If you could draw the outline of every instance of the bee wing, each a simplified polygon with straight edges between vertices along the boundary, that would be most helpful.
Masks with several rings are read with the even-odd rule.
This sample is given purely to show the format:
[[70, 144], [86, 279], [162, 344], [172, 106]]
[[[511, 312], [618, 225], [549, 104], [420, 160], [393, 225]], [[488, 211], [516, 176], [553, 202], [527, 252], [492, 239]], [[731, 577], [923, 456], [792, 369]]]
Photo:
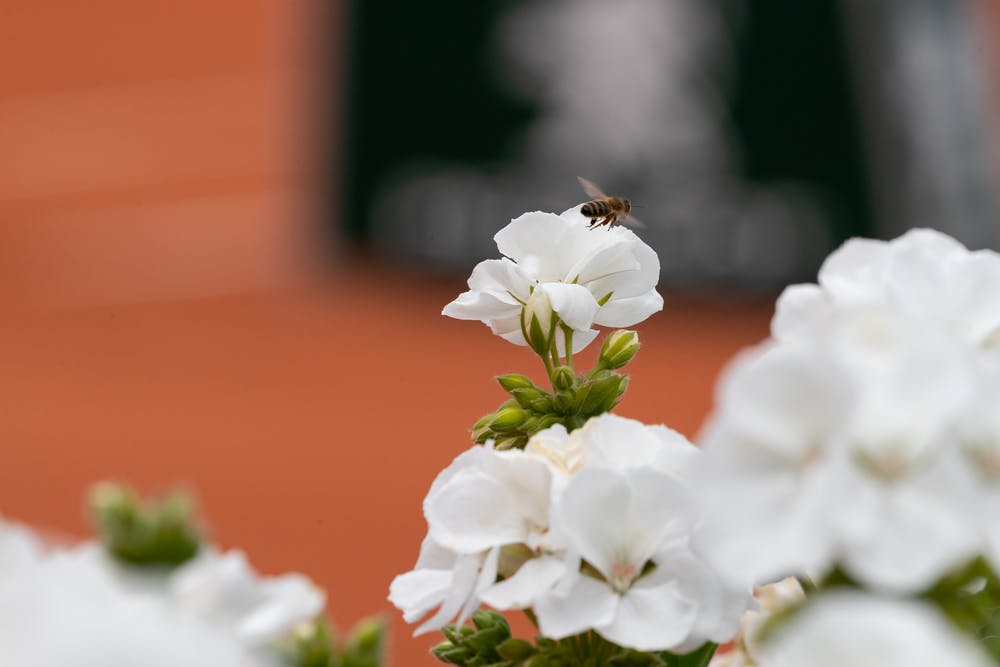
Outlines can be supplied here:
[[648, 226], [630, 213], [622, 221], [623, 224], [631, 228], [638, 229], [644, 229]]
[[595, 199], [603, 199], [608, 197], [596, 184], [582, 177], [578, 176], [578, 180], [581, 186], [587, 195]]

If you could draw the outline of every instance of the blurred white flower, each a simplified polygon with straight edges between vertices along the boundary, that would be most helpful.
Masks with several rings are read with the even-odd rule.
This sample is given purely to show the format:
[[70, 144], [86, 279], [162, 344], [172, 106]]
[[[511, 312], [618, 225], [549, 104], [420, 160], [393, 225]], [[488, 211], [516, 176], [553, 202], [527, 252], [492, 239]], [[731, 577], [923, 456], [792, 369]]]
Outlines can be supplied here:
[[829, 592], [822, 595], [801, 609], [791, 621], [775, 630], [775, 635], [757, 647], [758, 667], [937, 667], [986, 667], [993, 664], [970, 638], [962, 635], [935, 609], [923, 603], [879, 598], [856, 592]]
[[[947, 339], [915, 332], [900, 339], [880, 339], [876, 350], [855, 337], [873, 315], [868, 308], [843, 311], [840, 326], [828, 328], [827, 336], [807, 343], [771, 345], [745, 355], [722, 377], [716, 409], [702, 438], [706, 454], [697, 485], [705, 501], [706, 524], [699, 541], [717, 568], [738, 578], [764, 583], [792, 574], [822, 575], [839, 560], [854, 577], [873, 587], [916, 593], [981, 549], [982, 543], [972, 521], [974, 502], [969, 471], [961, 463], [953, 435], [973, 387], [963, 355]], [[849, 322], [854, 315], [865, 322]]]
[[889, 242], [858, 238], [849, 240], [827, 258], [819, 272], [818, 284], [792, 285], [779, 297], [771, 332], [777, 340], [799, 340], [817, 335], [837, 317], [836, 310], [846, 306], [879, 305], [896, 308], [921, 321], [922, 326], [936, 326], [946, 330], [968, 344], [981, 347], [993, 345], [1000, 331], [1000, 255], [990, 250], [970, 251], [949, 236], [930, 229], [915, 229]]
[[209, 549], [171, 574], [168, 584], [169, 591], [178, 605], [198, 615], [217, 626], [231, 631], [248, 645], [262, 645], [278, 639], [297, 626], [320, 615], [325, 605], [325, 593], [317, 587], [304, 575], [292, 573], [276, 577], [261, 577], [250, 566], [243, 552], [237, 550], [221, 553]]
[[[528, 345], [521, 331], [522, 309], [536, 291], [544, 291], [546, 304], [574, 332], [573, 353], [581, 350], [597, 336], [594, 326], [627, 327], [642, 321], [663, 307], [662, 297], [654, 290], [659, 278], [659, 261], [654, 251], [629, 230], [619, 226], [608, 229], [590, 230], [577, 208], [560, 215], [541, 212], [525, 213], [500, 230], [494, 238], [504, 259], [484, 261], [477, 265], [468, 281], [469, 289], [445, 307], [442, 314], [460, 319], [484, 321], [498, 335], [519, 345]], [[560, 354], [564, 353], [563, 336], [556, 336]], [[533, 302], [537, 309], [543, 302], [537, 297]]]
[[[136, 570], [122, 567], [110, 559], [97, 544], [88, 543], [72, 548], [43, 549], [19, 527], [0, 523], [0, 561], [6, 565], [0, 580], [0, 664], [28, 667], [62, 667], [67, 664], [82, 667], [175, 667], [182, 665], [213, 667], [278, 667], [280, 660], [270, 650], [250, 645], [233, 630], [208, 621], [171, 596], [162, 574], [141, 574]], [[15, 550], [27, 558], [10, 559]], [[207, 587], [218, 585], [209, 578], [204, 581]], [[25, 540], [35, 543], [25, 552]]]

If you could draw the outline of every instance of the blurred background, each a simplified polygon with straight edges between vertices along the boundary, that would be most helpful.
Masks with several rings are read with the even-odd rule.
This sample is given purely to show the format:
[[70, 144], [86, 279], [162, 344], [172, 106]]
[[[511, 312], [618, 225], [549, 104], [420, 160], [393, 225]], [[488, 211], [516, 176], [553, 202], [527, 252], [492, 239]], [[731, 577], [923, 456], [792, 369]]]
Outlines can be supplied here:
[[329, 590], [331, 616], [341, 625], [378, 611], [393, 619], [393, 665], [429, 664], [434, 637], [414, 638], [385, 601], [390, 578], [412, 566], [425, 529], [419, 504], [436, 472], [467, 446], [467, 427], [504, 398], [490, 377], [516, 369], [538, 375], [530, 354], [495, 338], [480, 324], [443, 320], [439, 310], [458, 293], [475, 262], [496, 255], [491, 235], [523, 210], [563, 210], [584, 200], [574, 177], [582, 175], [642, 206], [643, 238], [660, 253], [666, 310], [639, 327], [645, 347], [632, 367], [633, 382], [620, 413], [694, 434], [711, 405], [714, 376], [736, 351], [765, 337], [775, 295], [786, 283], [813, 279], [822, 257], [850, 235], [892, 237], [911, 227], [936, 227], [975, 247], [999, 247], [997, 135], [1000, 106], [1000, 6], [987, 0], [441, 0], [430, 4], [392, 0], [12, 1], [3, 6], [0, 44], [0, 513], [73, 537], [88, 534], [81, 503], [88, 484], [106, 477], [135, 483], [149, 493], [184, 484], [196, 491], [218, 542], [243, 548], [264, 572], [302, 570]]

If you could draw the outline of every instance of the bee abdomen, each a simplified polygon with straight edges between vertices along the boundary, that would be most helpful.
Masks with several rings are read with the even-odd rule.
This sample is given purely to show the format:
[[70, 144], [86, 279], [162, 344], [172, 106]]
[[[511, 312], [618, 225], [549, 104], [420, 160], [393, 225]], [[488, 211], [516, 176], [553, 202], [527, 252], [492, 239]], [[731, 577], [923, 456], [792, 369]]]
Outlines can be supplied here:
[[610, 213], [610, 207], [606, 201], [600, 200], [596, 200], [585, 203], [581, 208], [581, 212], [584, 216], [593, 218], [605, 216]]

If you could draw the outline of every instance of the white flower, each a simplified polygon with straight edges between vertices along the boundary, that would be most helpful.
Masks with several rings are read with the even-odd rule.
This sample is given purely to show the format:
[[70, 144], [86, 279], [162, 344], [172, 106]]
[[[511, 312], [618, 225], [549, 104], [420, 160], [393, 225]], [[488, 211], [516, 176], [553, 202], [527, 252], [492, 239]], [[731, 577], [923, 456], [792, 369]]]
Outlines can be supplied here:
[[[702, 438], [706, 454], [698, 484], [705, 500], [706, 526], [699, 539], [707, 554], [719, 570], [763, 584], [791, 574], [821, 575], [839, 560], [854, 577], [873, 587], [916, 593], [981, 549], [981, 539], [972, 525], [971, 477], [960, 461], [953, 434], [972, 387], [962, 357], [931, 331], [927, 340], [917, 331], [901, 339], [879, 339], [879, 355], [853, 337], [859, 327], [845, 323], [814, 344], [782, 344], [746, 355], [728, 371], [721, 383], [717, 408]], [[870, 318], [869, 309], [854, 311]]]
[[775, 636], [758, 647], [759, 667], [939, 667], [986, 667], [993, 664], [970, 638], [962, 635], [936, 610], [922, 603], [879, 598], [856, 592], [833, 592], [824, 594], [800, 610], [792, 620], [775, 631]]
[[836, 310], [844, 306], [881, 305], [897, 308], [922, 321], [922, 326], [939, 326], [972, 346], [991, 346], [1000, 332], [1000, 255], [989, 250], [971, 252], [951, 237], [929, 229], [915, 229], [890, 242], [867, 239], [851, 239], [829, 256], [820, 269], [817, 285], [793, 285], [779, 297], [771, 333], [779, 340], [799, 340], [815, 335], [837, 317]]
[[[581, 350], [597, 336], [594, 326], [627, 327], [642, 321], [663, 307], [662, 297], [654, 290], [659, 277], [659, 261], [654, 251], [629, 230], [619, 226], [608, 229], [590, 230], [576, 208], [561, 215], [541, 212], [524, 213], [498, 232], [494, 238], [504, 259], [483, 261], [476, 266], [468, 282], [470, 289], [444, 308], [443, 314], [460, 319], [480, 320], [489, 325], [493, 332], [516, 344], [527, 345], [521, 329], [522, 308], [538, 290], [545, 294], [546, 305], [535, 299], [534, 306], [548, 305], [574, 333], [573, 352]], [[562, 336], [556, 336], [560, 353], [564, 353]]]
[[273, 577], [260, 577], [250, 566], [243, 552], [236, 550], [221, 554], [209, 549], [172, 574], [167, 586], [178, 604], [221, 628], [227, 628], [248, 645], [262, 645], [278, 639], [298, 625], [314, 618], [321, 613], [325, 605], [325, 594], [303, 575], [294, 573]]
[[[162, 576], [152, 575], [145, 577], [116, 565], [95, 543], [86, 543], [76, 548], [44, 550], [34, 547], [27, 553], [17, 546], [23, 557], [0, 577], [0, 664], [30, 667], [133, 667], [138, 664], [147, 667], [279, 667], [276, 655], [249, 646], [234, 633], [208, 622], [171, 598], [164, 587]], [[21, 542], [23, 531], [0, 523], [0, 559], [9, 567], [14, 561], [7, 559], [12, 536]]]
[[597, 466], [580, 471], [568, 484], [559, 501], [558, 517], [562, 530], [574, 551], [586, 561], [594, 574], [572, 572], [571, 584], [563, 590], [556, 589], [535, 599], [535, 609], [542, 634], [556, 639], [592, 629], [619, 645], [642, 650], [693, 648], [709, 639], [723, 641], [735, 631], [742, 606], [732, 615], [731, 594], [723, 589], [715, 575], [686, 548], [694, 517], [690, 500], [682, 485], [667, 475], [651, 469], [633, 468], [623, 471]]
[[[560, 425], [535, 434], [524, 451], [494, 451], [491, 446], [475, 447], [457, 457], [434, 481], [423, 507], [430, 528], [415, 569], [394, 579], [389, 599], [404, 612], [406, 622], [414, 622], [439, 609], [417, 629], [417, 634], [445, 625], [457, 616], [459, 624], [481, 602], [501, 610], [535, 607], [544, 634], [555, 637], [592, 628], [629, 646], [692, 649], [709, 640], [724, 641], [734, 633], [748, 601], [747, 590], [723, 586], [719, 578], [688, 545], [698, 517], [682, 480], [692, 468], [698, 450], [675, 431], [604, 414], [570, 434]], [[663, 593], [661, 614], [638, 625], [631, 624], [648, 597], [658, 604]], [[628, 560], [617, 562], [608, 551], [594, 552], [596, 543]], [[595, 503], [600, 505], [600, 515], [589, 510]]]

